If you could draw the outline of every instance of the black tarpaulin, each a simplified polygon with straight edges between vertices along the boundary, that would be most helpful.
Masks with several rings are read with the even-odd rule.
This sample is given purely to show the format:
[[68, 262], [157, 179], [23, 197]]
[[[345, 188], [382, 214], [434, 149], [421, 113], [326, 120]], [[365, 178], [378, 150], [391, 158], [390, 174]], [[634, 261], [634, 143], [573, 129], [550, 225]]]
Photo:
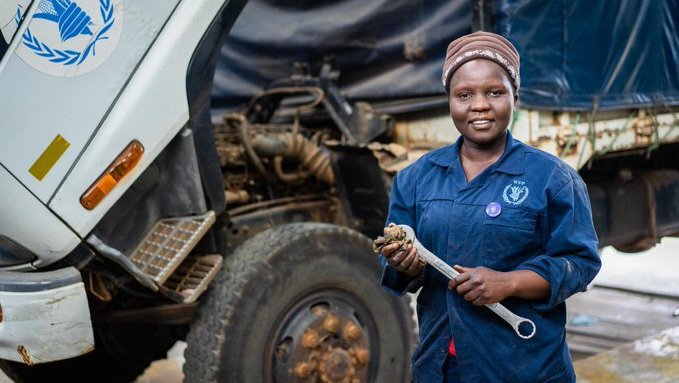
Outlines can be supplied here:
[[[326, 0], [322, 1], [278, 0], [251, 0], [237, 21], [222, 50], [213, 91], [213, 103], [218, 106], [233, 106], [243, 103], [274, 80], [290, 75], [294, 61], [319, 65], [326, 58], [332, 58], [341, 73], [339, 81], [342, 92], [351, 99], [376, 100], [443, 94], [440, 73], [447, 45], [452, 39], [472, 31], [472, 0]], [[494, 6], [495, 31], [509, 38], [521, 53], [521, 102], [522, 107], [562, 110], [618, 109], [659, 105], [679, 105], [679, 0], [490, 0]]]
[[521, 102], [524, 107], [571, 110], [614, 109], [679, 104], [679, 0], [619, 0], [615, 1], [593, 0], [496, 0], [496, 32], [508, 37], [517, 47], [521, 55], [521, 75], [522, 79]]
[[411, 0], [327, 0], [323, 1], [279, 0], [251, 0], [245, 7], [233, 28], [222, 50], [213, 90], [213, 104], [227, 106], [243, 102], [274, 80], [289, 76], [294, 62], [321, 63], [326, 58], [331, 58], [340, 72], [339, 83], [344, 94], [352, 99], [389, 99], [423, 95], [442, 94], [440, 72], [447, 45], [452, 39], [471, 32], [472, 18], [471, 0], [452, 1], [448, 0], [415, 1]]

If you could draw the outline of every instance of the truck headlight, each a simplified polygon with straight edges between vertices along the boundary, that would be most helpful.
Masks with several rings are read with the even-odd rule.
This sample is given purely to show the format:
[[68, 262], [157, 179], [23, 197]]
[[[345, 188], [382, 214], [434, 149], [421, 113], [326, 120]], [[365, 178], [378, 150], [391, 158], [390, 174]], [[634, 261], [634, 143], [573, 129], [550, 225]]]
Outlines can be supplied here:
[[38, 258], [32, 254], [32, 253], [20, 245], [5, 236], [0, 236], [0, 267], [11, 266], [29, 262]]

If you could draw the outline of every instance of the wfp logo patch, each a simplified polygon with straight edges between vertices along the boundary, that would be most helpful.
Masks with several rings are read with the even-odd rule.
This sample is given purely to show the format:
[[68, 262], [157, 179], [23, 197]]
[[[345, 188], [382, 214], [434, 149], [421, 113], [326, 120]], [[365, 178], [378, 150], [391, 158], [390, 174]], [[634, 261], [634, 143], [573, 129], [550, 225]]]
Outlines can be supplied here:
[[524, 181], [513, 180], [513, 182], [505, 187], [503, 193], [503, 200], [507, 203], [514, 205], [518, 205], [522, 203], [527, 197], [529, 193], [529, 188], [526, 186]]
[[[40, 71], [55, 76], [64, 77], [77, 76], [92, 71], [108, 59], [116, 46], [121, 34], [123, 17], [122, 0], [40, 0], [27, 28], [22, 35], [20, 44], [16, 51], [18, 56], [27, 64]], [[25, 12], [20, 5], [17, 11], [15, 21], [18, 25]]]

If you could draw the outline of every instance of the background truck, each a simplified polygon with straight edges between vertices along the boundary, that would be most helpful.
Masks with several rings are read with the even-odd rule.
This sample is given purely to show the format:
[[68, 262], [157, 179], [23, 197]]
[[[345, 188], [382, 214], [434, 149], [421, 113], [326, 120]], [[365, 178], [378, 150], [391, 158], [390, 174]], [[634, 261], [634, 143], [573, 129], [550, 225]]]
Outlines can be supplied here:
[[[408, 360], [415, 336], [409, 304], [380, 291], [378, 258], [371, 256], [370, 238], [380, 233], [386, 217], [390, 176], [427, 151], [456, 139], [438, 77], [443, 55], [450, 39], [476, 29], [495, 30], [515, 41], [522, 55], [522, 100], [511, 131], [517, 138], [555, 154], [577, 168], [587, 181], [601, 243], [633, 251], [650, 247], [662, 236], [679, 233], [676, 108], [678, 100], [676, 1], [634, 3], [625, 8], [603, 2], [594, 10], [582, 0], [566, 4], [541, 1], [341, 1], [335, 2], [251, 1], [227, 0], [21, 0], [0, 5], [0, 106], [0, 216], [0, 367], [16, 381], [50, 381], [57, 377], [75, 381], [129, 381], [178, 340], [187, 340], [184, 371], [188, 382], [222, 381], [391, 382], [409, 380]], [[593, 71], [592, 58], [609, 52]]]

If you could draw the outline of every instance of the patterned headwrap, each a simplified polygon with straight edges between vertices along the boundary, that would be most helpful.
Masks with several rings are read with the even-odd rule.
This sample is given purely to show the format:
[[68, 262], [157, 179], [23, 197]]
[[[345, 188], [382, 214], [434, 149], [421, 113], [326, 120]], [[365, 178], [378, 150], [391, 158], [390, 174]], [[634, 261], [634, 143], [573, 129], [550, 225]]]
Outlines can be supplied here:
[[490, 60], [496, 63], [506, 70], [513, 87], [515, 95], [518, 95], [518, 91], [520, 86], [520, 75], [519, 70], [520, 60], [519, 55], [515, 47], [505, 38], [499, 35], [487, 32], [480, 31], [459, 38], [451, 42], [448, 47], [442, 73], [442, 81], [444, 87], [448, 93], [452, 75], [460, 66], [469, 61], [480, 58]]

